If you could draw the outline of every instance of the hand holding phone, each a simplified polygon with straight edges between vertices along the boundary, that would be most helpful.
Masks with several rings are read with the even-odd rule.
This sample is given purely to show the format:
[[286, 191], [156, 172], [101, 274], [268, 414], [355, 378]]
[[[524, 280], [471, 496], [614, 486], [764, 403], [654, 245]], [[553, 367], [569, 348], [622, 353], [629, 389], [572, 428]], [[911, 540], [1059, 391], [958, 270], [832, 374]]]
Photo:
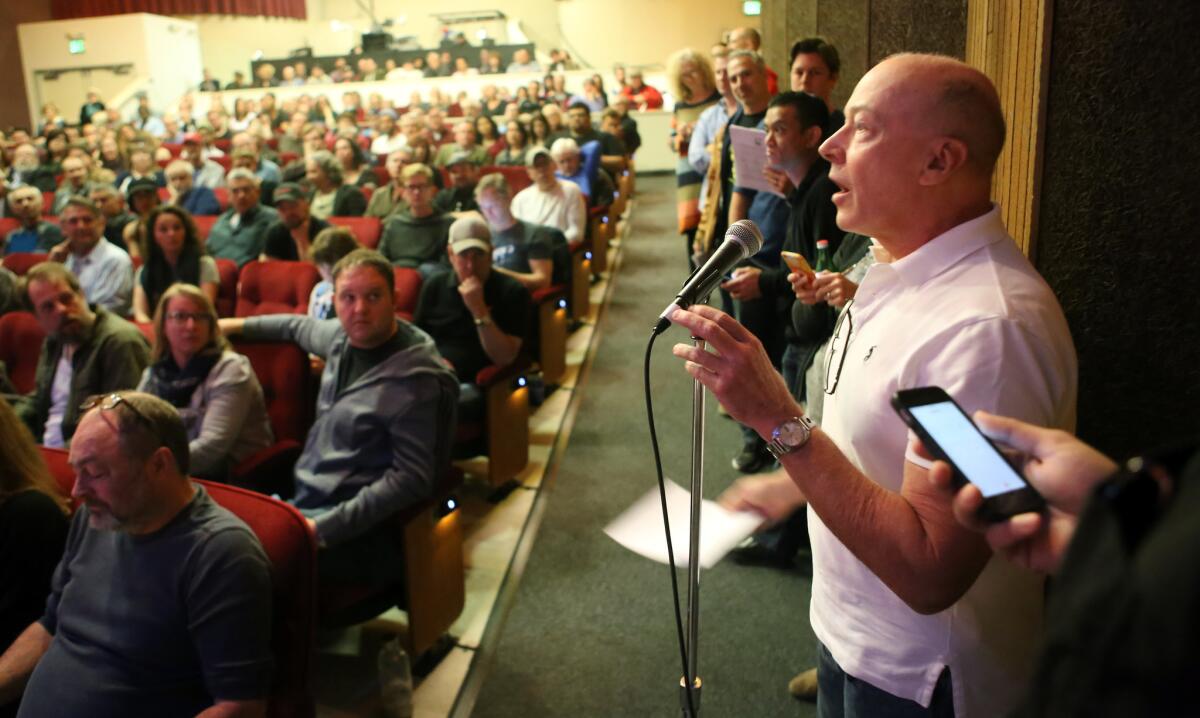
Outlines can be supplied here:
[[969, 482], [977, 486], [984, 499], [977, 513], [981, 519], [990, 522], [1002, 521], [1016, 514], [1043, 510], [1046, 504], [1040, 494], [1024, 479], [945, 391], [936, 386], [897, 391], [892, 401], [893, 407], [905, 422], [919, 437], [927, 450], [953, 468], [955, 485], [959, 487]]

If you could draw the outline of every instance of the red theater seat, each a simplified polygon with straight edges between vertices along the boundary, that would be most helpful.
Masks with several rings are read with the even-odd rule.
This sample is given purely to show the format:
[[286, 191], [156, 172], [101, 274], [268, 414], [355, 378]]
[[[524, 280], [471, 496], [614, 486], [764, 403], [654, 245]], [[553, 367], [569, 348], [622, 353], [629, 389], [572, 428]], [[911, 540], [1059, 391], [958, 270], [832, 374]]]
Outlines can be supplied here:
[[332, 216], [327, 219], [331, 224], [347, 228], [351, 230], [360, 244], [369, 249], [377, 249], [380, 240], [382, 231], [382, 221], [376, 217], [348, 217]]
[[414, 318], [422, 284], [422, 277], [417, 270], [410, 268], [394, 267], [395, 290], [394, 299], [395, 313], [406, 320], [410, 321]]
[[273, 260], [267, 261], [252, 260], [241, 268], [239, 279], [235, 315], [239, 317], [280, 313], [306, 314], [311, 290], [320, 280], [319, 272], [312, 263]]
[[232, 168], [232, 158], [227, 154], [225, 155], [215, 156], [208, 158], [220, 165], [226, 173]]
[[[55, 200], [55, 192], [43, 192], [43, 205], [42, 214], [45, 216], [49, 216], [53, 215], [53, 212]], [[58, 178], [57, 183], [61, 184], [61, 178]]]
[[219, 317], [233, 317], [236, 309], [237, 293], [238, 267], [234, 261], [218, 257], [215, 261], [220, 279], [216, 304], [216, 309]]
[[230, 202], [229, 192], [227, 187], [221, 186], [223, 187], [218, 187], [213, 190], [214, 196], [219, 205], [221, 212], [225, 212], [229, 208]]
[[481, 175], [493, 173], [497, 172], [503, 175], [510, 187], [511, 194], [514, 195], [532, 184], [527, 171], [523, 166], [503, 166], [498, 165], [482, 167]]
[[17, 252], [3, 257], [2, 265], [10, 271], [19, 276], [23, 276], [31, 267], [48, 259], [48, 254], [40, 253], [31, 253]]
[[0, 238], [6, 237], [8, 233], [20, 227], [19, 221], [11, 217], [0, 217]]
[[206, 240], [212, 228], [219, 218], [219, 215], [198, 215], [193, 217], [200, 237], [202, 241]]
[[0, 360], [4, 363], [9, 378], [18, 393], [27, 394], [34, 391], [38, 358], [45, 334], [33, 314], [23, 311], [12, 311], [0, 317]]
[[197, 480], [217, 503], [242, 519], [258, 538], [269, 560], [272, 586], [272, 619], [271, 642], [275, 662], [273, 683], [267, 714], [273, 718], [310, 718], [316, 714], [310, 689], [316, 622], [316, 538], [306, 519], [292, 506], [259, 493], [220, 483]]

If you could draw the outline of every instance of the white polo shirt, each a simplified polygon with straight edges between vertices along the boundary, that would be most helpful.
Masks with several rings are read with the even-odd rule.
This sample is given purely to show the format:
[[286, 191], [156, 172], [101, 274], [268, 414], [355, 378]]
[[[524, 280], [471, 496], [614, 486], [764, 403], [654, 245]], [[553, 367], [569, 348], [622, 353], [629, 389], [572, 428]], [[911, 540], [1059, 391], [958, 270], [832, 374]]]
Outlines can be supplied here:
[[[896, 390], [930, 385], [943, 387], [969, 414], [981, 408], [1037, 424], [1070, 430], [1074, 427], [1077, 381], [1076, 355], [1065, 319], [1053, 292], [1009, 237], [995, 205], [989, 213], [951, 229], [901, 260], [870, 267], [849, 310], [851, 326], [840, 371], [836, 352], [830, 366], [829, 386], [838, 381], [833, 396], [826, 396], [822, 427], [854, 465], [873, 481], [896, 493], [901, 487], [910, 433], [889, 403]], [[993, 556], [976, 582], [952, 608], [929, 616], [915, 613], [844, 546], [810, 509], [809, 516], [814, 572], [810, 618], [816, 634], [846, 673], [893, 694], [928, 706], [943, 666], [950, 666], [956, 717], [1002, 715], [1021, 696], [1033, 666], [1034, 650], [1039, 641], [1042, 613], [1042, 579]]]

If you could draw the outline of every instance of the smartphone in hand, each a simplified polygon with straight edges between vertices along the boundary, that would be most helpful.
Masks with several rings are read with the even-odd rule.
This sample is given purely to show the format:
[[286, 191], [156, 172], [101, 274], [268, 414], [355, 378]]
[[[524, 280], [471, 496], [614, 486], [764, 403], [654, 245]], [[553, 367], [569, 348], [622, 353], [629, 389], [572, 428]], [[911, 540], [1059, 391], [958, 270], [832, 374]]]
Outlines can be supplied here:
[[783, 250], [780, 254], [781, 258], [792, 273], [808, 275], [810, 282], [815, 273], [803, 255], [793, 252]]
[[995, 445], [981, 432], [970, 418], [945, 391], [935, 386], [897, 391], [892, 400], [893, 408], [921, 440], [931, 454], [949, 464], [953, 470], [955, 486], [960, 487], [969, 482], [976, 485], [985, 498], [978, 515], [986, 521], [998, 522], [1020, 513], [1044, 510], [1044, 499], [1011, 465]]

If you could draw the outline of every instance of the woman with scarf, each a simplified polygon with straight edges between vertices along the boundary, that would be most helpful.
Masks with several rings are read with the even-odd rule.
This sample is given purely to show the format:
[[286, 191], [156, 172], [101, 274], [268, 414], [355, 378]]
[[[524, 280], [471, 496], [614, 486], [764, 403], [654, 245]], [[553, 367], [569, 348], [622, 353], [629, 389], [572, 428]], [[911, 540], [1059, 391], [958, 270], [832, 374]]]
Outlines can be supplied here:
[[273, 439], [261, 386], [248, 359], [234, 351], [220, 331], [213, 303], [206, 294], [194, 285], [179, 283], [168, 288], [159, 301], [154, 318], [155, 338], [151, 364], [143, 373], [138, 389], [162, 398], [177, 408], [188, 431], [191, 476], [222, 481], [238, 463], [272, 444]]
[[135, 322], [151, 323], [151, 313], [166, 289], [178, 281], [198, 286], [212, 302], [217, 296], [220, 279], [215, 260], [204, 253], [194, 221], [188, 211], [173, 205], [164, 205], [151, 211], [145, 224], [148, 229], [143, 238], [141, 252], [145, 263], [135, 272], [133, 304]]

